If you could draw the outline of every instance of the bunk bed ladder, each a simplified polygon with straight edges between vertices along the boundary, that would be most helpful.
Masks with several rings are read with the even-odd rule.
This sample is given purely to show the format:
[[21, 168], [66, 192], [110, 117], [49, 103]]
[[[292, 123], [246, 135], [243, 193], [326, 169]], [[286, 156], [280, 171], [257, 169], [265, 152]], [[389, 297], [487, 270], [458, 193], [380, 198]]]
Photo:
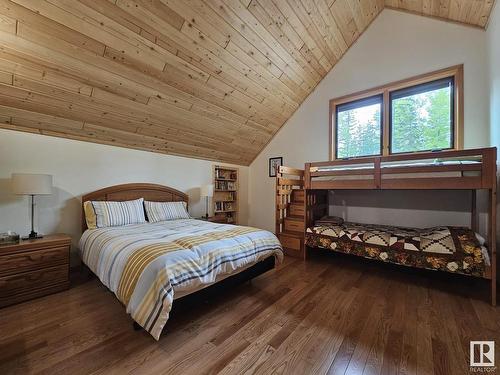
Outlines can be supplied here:
[[276, 217], [275, 215], [276, 225], [275, 232], [281, 243], [286, 254], [290, 256], [305, 259], [304, 236], [305, 226], [305, 205], [304, 178], [304, 171], [302, 170], [283, 166], [280, 166], [276, 174]]

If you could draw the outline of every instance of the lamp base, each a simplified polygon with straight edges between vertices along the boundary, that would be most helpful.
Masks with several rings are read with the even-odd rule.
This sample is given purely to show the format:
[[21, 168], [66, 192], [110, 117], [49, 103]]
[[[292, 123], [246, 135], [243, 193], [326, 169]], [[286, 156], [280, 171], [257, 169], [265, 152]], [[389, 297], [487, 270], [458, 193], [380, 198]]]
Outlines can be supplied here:
[[42, 237], [44, 236], [37, 233], [32, 231], [28, 236], [24, 237], [22, 237], [22, 240], [31, 240], [44, 238]]

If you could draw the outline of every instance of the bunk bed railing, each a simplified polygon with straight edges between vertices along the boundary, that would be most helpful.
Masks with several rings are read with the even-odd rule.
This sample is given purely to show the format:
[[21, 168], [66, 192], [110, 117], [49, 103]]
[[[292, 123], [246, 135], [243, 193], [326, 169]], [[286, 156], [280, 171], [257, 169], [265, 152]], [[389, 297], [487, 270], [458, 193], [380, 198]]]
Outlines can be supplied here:
[[458, 150], [372, 157], [311, 163], [305, 165], [304, 179], [306, 189], [490, 189], [495, 182], [496, 174], [496, 148], [484, 148], [482, 149]]

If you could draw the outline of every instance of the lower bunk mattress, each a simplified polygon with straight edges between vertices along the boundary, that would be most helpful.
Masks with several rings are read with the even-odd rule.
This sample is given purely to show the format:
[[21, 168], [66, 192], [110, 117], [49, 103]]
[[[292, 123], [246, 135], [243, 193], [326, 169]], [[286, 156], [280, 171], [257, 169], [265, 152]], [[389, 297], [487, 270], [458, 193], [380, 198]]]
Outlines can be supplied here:
[[345, 222], [339, 225], [332, 224], [318, 225], [306, 229], [305, 244], [310, 247], [322, 248], [396, 264], [433, 270], [438, 270], [481, 277], [485, 276], [486, 267], [490, 265], [488, 253], [484, 246], [484, 239], [469, 228], [444, 226], [421, 229]]

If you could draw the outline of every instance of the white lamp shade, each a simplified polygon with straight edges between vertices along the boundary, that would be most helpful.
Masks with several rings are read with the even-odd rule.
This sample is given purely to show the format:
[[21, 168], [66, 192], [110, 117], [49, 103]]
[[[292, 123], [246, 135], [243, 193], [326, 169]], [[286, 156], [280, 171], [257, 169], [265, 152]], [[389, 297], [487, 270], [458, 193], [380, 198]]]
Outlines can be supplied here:
[[12, 181], [12, 189], [15, 195], [48, 195], [52, 194], [52, 176], [43, 174], [12, 174], [11, 183]]
[[214, 193], [214, 186], [213, 184], [209, 184], [207, 185], [203, 185], [200, 189], [200, 195], [203, 197], [212, 197]]

